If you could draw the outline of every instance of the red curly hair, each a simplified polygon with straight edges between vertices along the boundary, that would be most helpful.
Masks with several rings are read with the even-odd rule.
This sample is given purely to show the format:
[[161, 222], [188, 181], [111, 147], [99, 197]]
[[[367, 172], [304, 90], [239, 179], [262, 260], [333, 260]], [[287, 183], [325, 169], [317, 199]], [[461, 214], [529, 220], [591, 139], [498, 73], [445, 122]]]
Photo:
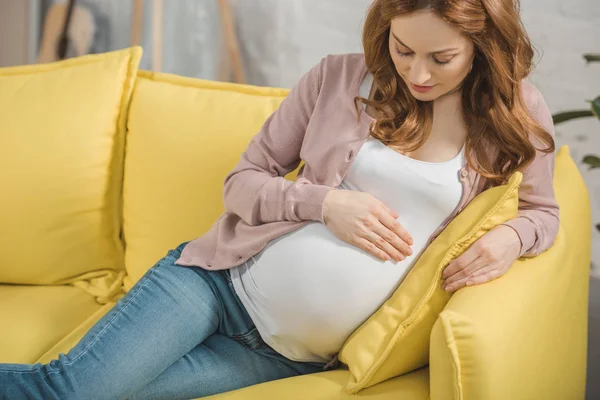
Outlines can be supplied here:
[[[375, 92], [371, 101], [357, 96], [357, 100], [375, 109], [381, 117], [371, 126], [371, 135], [386, 144], [397, 146], [407, 151], [415, 151], [428, 140], [433, 121], [433, 103], [416, 100], [398, 74], [391, 57], [388, 44], [392, 20], [397, 17], [418, 11], [430, 10], [456, 28], [474, 43], [475, 53], [472, 72], [464, 79], [461, 93], [464, 117], [468, 127], [466, 146], [467, 161], [470, 167], [486, 178], [491, 185], [504, 184], [513, 172], [521, 170], [531, 163], [536, 156], [536, 149], [532, 143], [529, 134], [539, 138], [547, 147], [539, 150], [546, 153], [554, 152], [555, 144], [552, 136], [533, 119], [522, 95], [522, 81], [532, 70], [534, 51], [520, 19], [518, 0], [375, 0], [369, 10], [363, 33], [363, 45], [367, 67], [374, 77]], [[490, 155], [490, 148], [496, 151]]]

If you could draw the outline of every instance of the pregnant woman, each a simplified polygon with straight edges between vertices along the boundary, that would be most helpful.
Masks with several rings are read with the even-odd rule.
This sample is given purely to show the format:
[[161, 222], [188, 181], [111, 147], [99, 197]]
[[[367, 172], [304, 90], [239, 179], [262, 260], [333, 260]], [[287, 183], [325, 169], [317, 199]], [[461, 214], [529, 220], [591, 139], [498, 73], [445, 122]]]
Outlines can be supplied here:
[[[535, 256], [552, 245], [558, 229], [558, 210], [553, 191], [554, 145], [551, 115], [540, 93], [523, 79], [531, 72], [533, 51], [520, 20], [517, 0], [375, 0], [369, 11], [363, 33], [364, 54], [328, 56], [303, 76], [276, 112], [265, 123], [224, 183], [225, 212], [206, 235], [170, 251], [67, 353], [44, 365], [0, 364], [0, 399], [184, 399], [206, 396], [262, 382], [335, 368], [335, 356], [349, 335], [377, 309], [399, 285], [424, 249], [476, 195], [488, 188], [505, 183], [514, 171], [523, 171], [518, 217], [489, 231], [444, 270], [442, 288], [451, 292], [468, 285], [482, 284], [503, 275], [519, 256]], [[304, 165], [295, 183], [282, 178], [304, 161]]]

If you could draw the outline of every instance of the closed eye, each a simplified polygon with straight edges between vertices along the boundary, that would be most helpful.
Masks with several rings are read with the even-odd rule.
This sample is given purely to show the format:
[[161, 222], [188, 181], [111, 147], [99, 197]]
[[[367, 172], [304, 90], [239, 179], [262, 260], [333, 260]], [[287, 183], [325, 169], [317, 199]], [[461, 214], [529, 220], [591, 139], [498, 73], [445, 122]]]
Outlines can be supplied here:
[[452, 61], [454, 57], [451, 58], [447, 60], [440, 60], [434, 56], [433, 58], [434, 62], [440, 65], [445, 65], [449, 64]]
[[[434, 62], [439, 65], [446, 65], [450, 63], [454, 58], [455, 57], [451, 57], [450, 59], [445, 60], [441, 60], [436, 57], [436, 56], [433, 55], [431, 56]], [[402, 51], [397, 47], [396, 46], [395, 51], [400, 57], [407, 57], [412, 56], [415, 52], [407, 51], [408, 52]]]
[[396, 52], [399, 56], [403, 57], [407, 57], [415, 53], [409, 52], [403, 52], [396, 48]]

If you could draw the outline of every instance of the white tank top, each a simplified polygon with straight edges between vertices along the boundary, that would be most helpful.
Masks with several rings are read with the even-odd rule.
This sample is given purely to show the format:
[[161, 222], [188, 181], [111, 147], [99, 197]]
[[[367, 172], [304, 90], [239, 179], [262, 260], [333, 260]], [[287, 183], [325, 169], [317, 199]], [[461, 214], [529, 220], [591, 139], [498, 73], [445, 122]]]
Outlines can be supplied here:
[[[340, 188], [371, 193], [398, 213], [398, 220], [413, 237], [413, 255], [398, 263], [380, 261], [361, 250], [338, 239], [322, 223], [312, 222], [269, 243], [263, 251], [245, 263], [231, 270], [232, 281], [236, 292], [266, 343], [282, 355], [295, 361], [327, 362], [339, 351], [346, 340], [395, 290], [422, 252], [429, 237], [443, 222], [458, 204], [462, 194], [462, 186], [459, 180], [459, 171], [464, 164], [464, 148], [451, 160], [441, 163], [432, 163], [415, 160], [396, 152], [372, 137], [363, 145]], [[368, 97], [371, 82], [368, 78], [361, 88], [361, 96]]]

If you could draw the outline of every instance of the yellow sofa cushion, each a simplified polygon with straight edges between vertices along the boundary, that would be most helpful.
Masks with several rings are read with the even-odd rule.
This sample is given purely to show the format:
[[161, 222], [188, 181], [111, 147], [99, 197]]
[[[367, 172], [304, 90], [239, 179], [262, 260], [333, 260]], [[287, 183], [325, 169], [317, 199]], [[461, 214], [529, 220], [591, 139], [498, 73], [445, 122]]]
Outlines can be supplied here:
[[124, 236], [126, 243], [126, 267], [128, 275], [124, 286], [128, 291], [138, 279], [171, 248], [186, 240], [190, 240], [204, 234], [224, 210], [222, 203], [222, 191], [224, 178], [235, 166], [250, 140], [259, 130], [262, 124], [287, 95], [287, 90], [229, 84], [146, 72], [140, 72], [129, 113], [124, 189]]
[[37, 286], [15, 285], [0, 285], [0, 363], [35, 363], [40, 357], [91, 316], [103, 308], [89, 295], [80, 289], [69, 286]]
[[505, 276], [487, 284], [461, 289], [451, 299], [435, 324], [431, 336], [431, 395], [433, 400], [485, 399], [490, 400], [524, 400], [535, 399], [556, 400], [585, 398], [588, 291], [591, 248], [591, 222], [589, 198], [586, 187], [578, 168], [569, 155], [568, 147], [564, 146], [558, 152], [555, 165], [554, 187], [560, 210], [560, 229], [553, 246], [537, 257], [518, 259]]
[[441, 273], [449, 261], [461, 255], [468, 247], [492, 228], [515, 217], [518, 210], [518, 187], [522, 179], [522, 174], [516, 171], [507, 184], [487, 190], [476, 197], [425, 250], [394, 294], [346, 341], [339, 355], [342, 362], [348, 365], [351, 372], [351, 378], [346, 388], [349, 392], [354, 393], [390, 378], [404, 374], [428, 364], [430, 332], [438, 316], [450, 298], [450, 294], [441, 289]]
[[0, 188], [0, 282], [26, 284], [58, 284], [109, 276], [117, 280], [124, 267], [122, 244], [120, 240], [120, 205], [125, 117], [141, 53], [139, 47], [110, 53], [87, 56], [55, 63], [0, 69], [0, 148]]
[[[329, 400], [356, 399], [357, 397], [346, 392], [344, 387], [349, 377], [348, 370], [338, 370], [289, 378], [270, 382], [218, 395], [210, 396], [203, 399], [214, 400]], [[429, 370], [425, 368], [405, 375], [391, 379], [361, 392], [359, 398], [374, 400], [429, 400]]]

